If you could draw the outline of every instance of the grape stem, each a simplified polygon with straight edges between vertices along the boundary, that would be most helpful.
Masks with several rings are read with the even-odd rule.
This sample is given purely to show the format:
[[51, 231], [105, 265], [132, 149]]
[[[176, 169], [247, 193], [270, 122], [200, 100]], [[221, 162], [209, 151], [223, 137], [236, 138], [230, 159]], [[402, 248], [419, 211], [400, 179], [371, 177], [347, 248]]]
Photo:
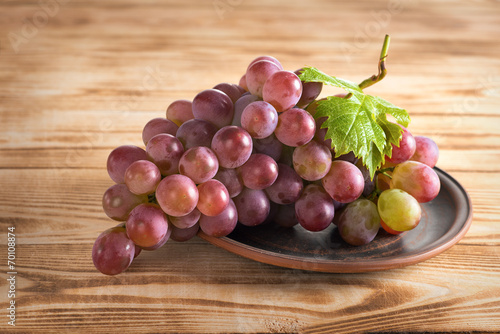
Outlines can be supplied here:
[[[387, 72], [385, 61], [388, 54], [388, 50], [390, 42], [390, 36], [386, 34], [383, 44], [378, 65], [378, 75], [373, 75], [369, 78], [366, 79], [358, 85], [361, 90], [372, 85], [382, 80], [386, 76]], [[349, 93], [344, 97], [347, 99], [351, 97], [353, 93]]]
[[395, 167], [386, 167], [388, 168], [384, 168], [377, 171], [377, 172], [381, 173], [392, 172], [394, 171]]

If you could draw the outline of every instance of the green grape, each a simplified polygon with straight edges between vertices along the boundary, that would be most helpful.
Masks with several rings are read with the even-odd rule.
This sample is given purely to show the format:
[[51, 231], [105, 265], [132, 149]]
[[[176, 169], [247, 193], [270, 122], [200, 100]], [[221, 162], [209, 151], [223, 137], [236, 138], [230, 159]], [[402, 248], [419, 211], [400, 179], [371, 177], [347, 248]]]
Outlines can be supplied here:
[[378, 200], [378, 210], [380, 217], [388, 227], [395, 231], [407, 231], [416, 227], [419, 223], [421, 219], [421, 206], [415, 198], [403, 190], [397, 189], [389, 189], [382, 192]]

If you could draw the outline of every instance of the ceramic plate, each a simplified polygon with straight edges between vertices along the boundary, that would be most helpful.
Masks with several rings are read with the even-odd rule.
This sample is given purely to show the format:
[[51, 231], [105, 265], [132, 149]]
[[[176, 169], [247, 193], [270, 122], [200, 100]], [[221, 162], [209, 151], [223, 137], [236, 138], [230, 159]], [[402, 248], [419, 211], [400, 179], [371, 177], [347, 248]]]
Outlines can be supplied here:
[[441, 180], [441, 189], [439, 194], [433, 201], [422, 204], [422, 220], [416, 228], [400, 235], [391, 235], [381, 230], [372, 242], [363, 246], [351, 246], [344, 242], [333, 224], [322, 232], [308, 232], [298, 225], [292, 228], [284, 228], [272, 223], [255, 227], [246, 227], [240, 224], [228, 237], [218, 238], [210, 237], [200, 231], [199, 236], [212, 244], [234, 253], [260, 262], [290, 268], [315, 271], [338, 273], [348, 273], [384, 270], [411, 265], [431, 258], [450, 248], [465, 235], [472, 221], [472, 208], [469, 196], [463, 187], [451, 176], [438, 168], [434, 168]]

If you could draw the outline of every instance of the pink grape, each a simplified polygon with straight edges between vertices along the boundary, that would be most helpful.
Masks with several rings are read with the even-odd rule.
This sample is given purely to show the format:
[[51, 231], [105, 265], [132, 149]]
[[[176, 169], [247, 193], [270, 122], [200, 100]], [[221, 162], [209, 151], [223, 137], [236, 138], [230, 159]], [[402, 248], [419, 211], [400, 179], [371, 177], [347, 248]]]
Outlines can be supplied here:
[[[146, 151], [149, 158], [159, 169], [162, 175], [164, 176], [178, 173], [178, 167], [179, 161], [184, 151], [182, 143], [175, 137], [169, 134], [159, 134], [150, 139], [146, 147]], [[144, 161], [149, 159], [140, 159]]]
[[281, 70], [283, 70], [282, 64], [274, 57], [265, 55], [267, 56], [260, 56], [252, 60], [247, 68], [247, 70], [256, 62], [264, 60], [269, 61], [273, 63]]
[[139, 205], [131, 211], [126, 223], [127, 236], [138, 246], [145, 248], [154, 246], [163, 240], [168, 231], [169, 227], [167, 217], [158, 205], [150, 203], [145, 203]]
[[228, 95], [221, 91], [216, 89], [207, 89], [197, 94], [193, 100], [192, 105], [193, 114], [196, 119], [200, 119], [213, 123], [217, 128], [221, 128], [230, 124], [231, 124], [234, 114], [233, 103]]
[[280, 114], [278, 118], [278, 124], [275, 130], [275, 134], [279, 141], [288, 146], [297, 147], [306, 144], [313, 139], [316, 129], [316, 124], [313, 117], [305, 110], [297, 108], [292, 108]]
[[257, 102], [250, 103], [243, 111], [241, 118], [242, 127], [254, 138], [264, 138], [270, 136], [276, 128], [278, 121], [278, 114], [272, 105], [264, 101], [255, 101]]
[[201, 146], [210, 147], [211, 143], [213, 137], [217, 131], [217, 128], [210, 122], [199, 119], [193, 119], [187, 121], [180, 126], [177, 132], [176, 136], [183, 145], [185, 150], [195, 147]]
[[213, 87], [213, 89], [215, 89], [219, 90], [223, 92], [227, 95], [229, 96], [233, 103], [233, 104], [241, 97], [242, 93], [238, 87], [238, 86], [233, 84], [227, 83], [220, 83]]
[[274, 73], [267, 79], [262, 90], [262, 94], [264, 101], [268, 102], [274, 106], [277, 112], [282, 112], [295, 106], [301, 97], [302, 91], [302, 84], [296, 73], [281, 70]]
[[351, 245], [358, 246], [367, 244], [373, 240], [377, 234], [380, 228], [380, 217], [376, 205], [368, 199], [359, 199], [350, 203], [349, 203], [343, 211], [338, 221], [338, 229], [342, 239]]
[[440, 182], [439, 177], [433, 169], [422, 163], [415, 161], [407, 161], [395, 166], [390, 184], [391, 189], [401, 189], [413, 196], [419, 203], [425, 203], [431, 201], [439, 194], [440, 188]]
[[239, 194], [243, 189], [243, 183], [236, 170], [237, 169], [224, 168], [220, 167], [218, 173], [213, 177], [223, 183], [228, 191], [230, 198], [233, 198]]
[[201, 215], [200, 211], [196, 208], [186, 215], [180, 217], [170, 216], [168, 218], [171, 224], [176, 227], [180, 229], [190, 228], [198, 222]]
[[333, 220], [335, 211], [332, 199], [323, 188], [323, 187], [317, 184], [309, 184], [304, 189], [299, 199], [295, 203], [295, 209], [296, 217], [300, 225], [306, 229], [306, 230], [315, 232], [323, 230], [329, 226]]
[[237, 224], [238, 220], [238, 213], [235, 206], [234, 201], [230, 199], [228, 204], [226, 208], [219, 214], [215, 216], [211, 216], [201, 215], [199, 224], [201, 229], [205, 234], [210, 236], [217, 237], [223, 237], [227, 235], [233, 231]]
[[275, 63], [267, 60], [259, 60], [250, 65], [246, 73], [246, 82], [249, 92], [253, 95], [257, 96], [262, 97], [263, 92], [263, 88], [266, 82], [271, 75], [281, 70]]
[[238, 85], [244, 89], [246, 91], [248, 91], [248, 87], [246, 81], [246, 74], [244, 74], [240, 79]]
[[125, 227], [120, 225], [106, 230], [100, 234], [94, 243], [92, 250], [92, 257], [94, 265], [101, 273], [108, 275], [116, 275], [126, 270], [133, 261], [135, 253], [135, 244], [128, 238]]
[[321, 144], [314, 140], [311, 140], [310, 142], [295, 149], [293, 155], [293, 167], [300, 177], [308, 181], [314, 181], [323, 178], [328, 172], [332, 162], [332, 155], [329, 149], [325, 145]]
[[265, 189], [265, 191], [271, 201], [278, 204], [290, 204], [296, 202], [300, 196], [303, 190], [303, 181], [293, 168], [287, 165], [278, 162], [278, 175], [275, 182], [272, 185]]
[[439, 157], [439, 150], [437, 145], [431, 138], [423, 136], [416, 136], [414, 137], [416, 144], [416, 149], [414, 155], [409, 160], [421, 162], [425, 164], [432, 168], [436, 165]]
[[199, 223], [196, 223], [196, 224], [190, 227], [186, 228], [179, 228], [173, 225], [171, 229], [172, 231], [170, 238], [170, 239], [179, 242], [184, 242], [189, 240], [193, 238], [198, 233], [199, 229]]
[[275, 160], [268, 156], [263, 154], [252, 154], [246, 162], [242, 166], [238, 168], [238, 173], [240, 176], [244, 185], [248, 188], [257, 190], [266, 188], [272, 185], [275, 181], [278, 175], [278, 166]]
[[247, 188], [244, 188], [240, 194], [233, 199], [237, 209], [239, 222], [244, 225], [249, 226], [254, 226], [264, 223], [270, 212], [270, 201], [263, 190], [255, 190]]
[[145, 195], [150, 194], [155, 192], [157, 186], [161, 180], [161, 173], [157, 166], [150, 161], [146, 160], [139, 160], [132, 163], [127, 169], [124, 177], [125, 183], [130, 191], [135, 194], [140, 195]]
[[265, 154], [271, 157], [276, 161], [280, 160], [283, 150], [283, 144], [278, 140], [274, 134], [272, 134], [265, 138], [259, 139], [253, 138], [253, 144], [254, 152], [257, 153]]
[[179, 169], [180, 173], [189, 177], [197, 184], [205, 182], [214, 177], [218, 170], [219, 164], [215, 154], [209, 147], [194, 147], [185, 151], [179, 161]]
[[169, 105], [166, 111], [166, 118], [172, 121], [178, 126], [180, 126], [187, 121], [194, 118], [192, 110], [192, 102], [187, 100], [176, 100]]
[[128, 218], [130, 211], [138, 205], [144, 203], [148, 201], [148, 197], [144, 195], [136, 195], [129, 191], [129, 190], [125, 184], [115, 184], [107, 189], [104, 194], [102, 200], [102, 204], [104, 211], [109, 218], [120, 221], [124, 221]]
[[191, 179], [186, 176], [178, 174], [174, 174], [166, 177], [161, 181], [156, 190], [156, 198], [159, 205], [166, 214], [170, 216], [183, 216], [189, 214], [197, 206], [199, 195], [198, 190], [195, 183]]
[[146, 153], [143, 149], [136, 146], [130, 145], [125, 145], [115, 148], [109, 155], [107, 161], [107, 169], [108, 173], [112, 180], [116, 183], [124, 183], [124, 177], [126, 169], [135, 161], [140, 160], [148, 160], [148, 157]]
[[403, 134], [398, 146], [392, 144], [392, 154], [390, 158], [386, 155], [386, 161], [393, 164], [398, 164], [404, 162], [408, 160], [412, 157], [415, 152], [416, 148], [416, 143], [414, 138], [408, 129], [398, 124], [403, 130]]
[[163, 238], [156, 244], [150, 247], [142, 247], [143, 250], [151, 251], [156, 250], [162, 247], [170, 238], [170, 237], [172, 230], [169, 224], [169, 228], [167, 232]]
[[142, 137], [144, 144], [147, 145], [148, 141], [153, 137], [158, 134], [162, 133], [166, 133], [175, 136], [178, 129], [178, 126], [173, 121], [163, 118], [154, 118], [147, 123], [143, 128]]
[[234, 116], [231, 125], [233, 125], [241, 127], [241, 117], [244, 110], [248, 105], [261, 99], [257, 96], [249, 94], [248, 94], [246, 95], [242, 95], [241, 98], [236, 101], [234, 105]]
[[211, 148], [215, 153], [219, 161], [219, 165], [225, 168], [235, 168], [244, 164], [251, 155], [253, 146], [252, 139], [248, 132], [240, 127], [234, 126], [227, 126], [220, 129], [214, 136], [211, 144]]
[[229, 194], [225, 186], [219, 180], [212, 179], [198, 185], [199, 199], [197, 204], [197, 208], [203, 215], [210, 216], [216, 216], [222, 213], [222, 212], [227, 206], [230, 200]]
[[322, 180], [322, 184], [324, 188], [333, 199], [341, 203], [348, 203], [357, 199], [363, 192], [365, 183], [364, 178], [360, 170], [353, 164], [346, 161], [338, 160], [332, 162], [330, 169], [326, 176]]
[[[323, 83], [319, 82], [302, 82], [302, 94], [298, 102], [296, 103], [298, 108], [305, 108], [317, 98], [320, 94], [322, 90]], [[302, 68], [293, 72], [297, 75], [300, 75], [303, 70]]]

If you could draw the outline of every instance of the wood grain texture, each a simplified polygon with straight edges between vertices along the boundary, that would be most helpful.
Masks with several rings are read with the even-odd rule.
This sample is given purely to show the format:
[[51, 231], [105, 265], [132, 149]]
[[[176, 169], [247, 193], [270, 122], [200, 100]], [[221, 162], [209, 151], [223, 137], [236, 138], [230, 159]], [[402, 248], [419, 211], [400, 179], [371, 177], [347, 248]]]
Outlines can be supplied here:
[[[500, 8], [495, 0], [407, 1], [261, 1], [133, 1], [0, 1], [0, 277], [1, 333], [320, 333], [404, 332], [500, 333], [500, 42]], [[141, 253], [126, 273], [112, 278], [97, 273], [91, 261], [91, 247], [98, 234], [114, 224], [101, 210], [102, 193], [112, 184], [105, 170], [106, 157], [113, 148], [122, 144], [142, 145], [141, 129], [150, 118], [164, 116], [167, 105], [179, 98], [192, 99], [197, 92], [223, 82], [237, 82], [252, 59], [265, 53], [277, 57], [288, 70], [311, 64], [328, 73], [359, 82], [375, 72], [378, 53], [385, 32], [392, 36], [387, 78], [369, 91], [411, 111], [411, 132], [432, 137], [442, 149], [438, 166], [451, 174], [469, 191], [474, 210], [473, 224], [464, 239], [441, 255], [413, 266], [380, 272], [357, 274], [327, 274], [280, 268], [248, 260], [213, 246], [197, 237], [185, 243], [169, 242], [158, 251]], [[17, 238], [16, 328], [7, 325], [7, 228], [15, 225]], [[326, 87], [325, 95], [336, 91]]]

